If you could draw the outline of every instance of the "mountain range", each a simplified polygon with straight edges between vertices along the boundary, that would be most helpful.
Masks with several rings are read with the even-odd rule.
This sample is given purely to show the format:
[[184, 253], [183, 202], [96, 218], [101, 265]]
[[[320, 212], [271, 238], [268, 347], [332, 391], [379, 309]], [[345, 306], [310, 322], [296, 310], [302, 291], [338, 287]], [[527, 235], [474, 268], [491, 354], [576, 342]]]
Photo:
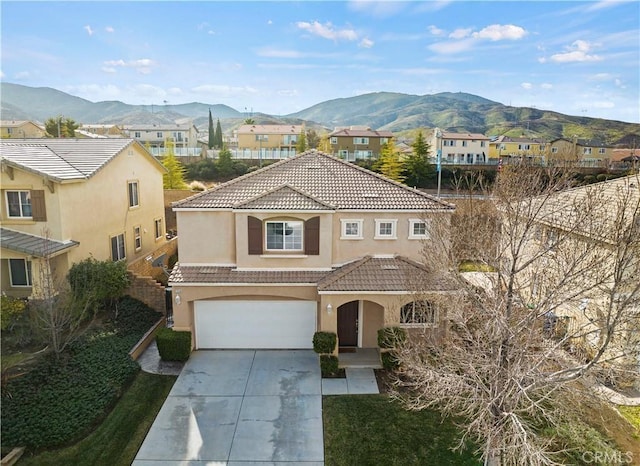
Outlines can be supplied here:
[[117, 101], [92, 102], [52, 88], [42, 87], [38, 88], [3, 82], [0, 86], [1, 120], [29, 120], [43, 122], [51, 117], [62, 115], [82, 124], [162, 124], [185, 118], [192, 119], [197, 128], [207, 130], [209, 109], [215, 119], [219, 119], [225, 133], [242, 124], [249, 116], [258, 124], [304, 124], [321, 132], [340, 126], [364, 125], [374, 129], [390, 130], [399, 135], [420, 128], [440, 128], [448, 131], [481, 133], [488, 136], [503, 135], [518, 137], [542, 138], [549, 140], [560, 137], [575, 137], [603, 141], [608, 144], [638, 147], [640, 143], [640, 124], [570, 115], [536, 108], [507, 106], [472, 94], [447, 92], [423, 96], [386, 92], [370, 93], [353, 97], [329, 100], [292, 114], [284, 115], [270, 115], [261, 113], [245, 114], [223, 104], [192, 103], [173, 105], [132, 105]]

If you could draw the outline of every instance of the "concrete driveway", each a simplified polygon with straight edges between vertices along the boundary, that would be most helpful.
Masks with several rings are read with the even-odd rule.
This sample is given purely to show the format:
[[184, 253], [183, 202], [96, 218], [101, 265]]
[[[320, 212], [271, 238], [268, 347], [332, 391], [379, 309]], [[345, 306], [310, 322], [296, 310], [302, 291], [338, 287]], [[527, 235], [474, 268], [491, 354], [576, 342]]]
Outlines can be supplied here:
[[214, 464], [231, 465], [268, 464], [273, 465], [284, 464], [323, 465], [323, 440], [321, 378], [317, 355], [311, 350], [221, 350], [217, 351], [197, 351], [192, 354], [173, 387], [133, 462], [133, 466], [163, 465], [195, 465]]

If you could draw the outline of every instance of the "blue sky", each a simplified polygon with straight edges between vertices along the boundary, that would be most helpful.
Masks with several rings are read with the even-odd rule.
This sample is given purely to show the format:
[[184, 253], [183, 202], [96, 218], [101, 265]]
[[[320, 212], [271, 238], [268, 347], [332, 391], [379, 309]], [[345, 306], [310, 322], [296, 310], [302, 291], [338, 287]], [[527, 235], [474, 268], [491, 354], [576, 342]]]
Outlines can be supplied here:
[[443, 92], [468, 92], [508, 105], [536, 107], [574, 115], [640, 122], [640, 1], [517, 1], [472, 1], [384, 2], [354, 1], [296, 2], [198, 1], [22, 2], [1, 1], [1, 80], [35, 87], [48, 86], [93, 101], [118, 100], [131, 104], [223, 103], [239, 110], [281, 115], [299, 111], [326, 100], [382, 91], [422, 95]]

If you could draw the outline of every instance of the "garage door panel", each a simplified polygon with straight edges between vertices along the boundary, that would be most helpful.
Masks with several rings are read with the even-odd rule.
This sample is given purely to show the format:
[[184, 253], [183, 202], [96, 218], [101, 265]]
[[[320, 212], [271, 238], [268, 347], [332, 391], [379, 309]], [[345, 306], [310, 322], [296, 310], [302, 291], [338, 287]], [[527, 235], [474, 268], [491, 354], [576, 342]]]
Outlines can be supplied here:
[[195, 309], [196, 348], [217, 348], [221, 349], [242, 348], [265, 348], [302, 349], [312, 348], [312, 340], [316, 327], [316, 315], [317, 303], [313, 301], [196, 301]]

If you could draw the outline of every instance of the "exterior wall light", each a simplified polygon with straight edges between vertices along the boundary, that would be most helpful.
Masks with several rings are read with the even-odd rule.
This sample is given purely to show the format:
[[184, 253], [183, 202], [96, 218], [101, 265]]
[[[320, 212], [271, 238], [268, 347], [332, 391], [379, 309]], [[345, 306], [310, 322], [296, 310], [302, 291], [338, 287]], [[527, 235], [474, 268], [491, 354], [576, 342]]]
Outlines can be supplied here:
[[181, 290], [176, 290], [175, 292], [175, 296], [174, 300], [177, 305], [180, 305], [181, 303]]
[[332, 314], [333, 308], [331, 304], [327, 304], [326, 309], [327, 314], [330, 315]]

